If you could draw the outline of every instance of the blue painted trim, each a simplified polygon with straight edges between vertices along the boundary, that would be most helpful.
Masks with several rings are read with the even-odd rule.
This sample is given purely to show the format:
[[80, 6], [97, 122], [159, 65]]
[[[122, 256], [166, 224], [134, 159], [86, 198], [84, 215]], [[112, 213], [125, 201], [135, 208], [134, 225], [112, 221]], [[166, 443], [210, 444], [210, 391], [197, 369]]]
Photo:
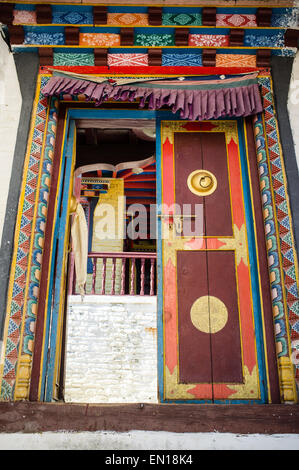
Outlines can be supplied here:
[[158, 396], [160, 401], [163, 402], [164, 390], [164, 336], [163, 313], [163, 270], [162, 247], [162, 227], [161, 218], [157, 216], [162, 213], [161, 212], [160, 208], [162, 204], [162, 155], [161, 148], [162, 144], [161, 139], [161, 119], [162, 121], [161, 113], [158, 114], [156, 121], [156, 201], [157, 205], [156, 218], [156, 229], [158, 238], [156, 243], [157, 247], [157, 333], [157, 353], [158, 375]]
[[252, 294], [255, 328], [257, 355], [257, 359], [259, 372], [261, 399], [262, 403], [267, 403], [268, 392], [265, 359], [265, 353], [263, 337], [263, 332], [260, 289], [258, 272], [257, 249], [255, 240], [254, 223], [253, 208], [252, 206], [253, 202], [251, 198], [247, 156], [243, 124], [245, 122], [240, 117], [238, 120], [238, 132], [240, 153], [241, 169], [242, 176], [246, 223], [247, 231], [248, 247], [250, 268], [252, 289]]
[[[48, 361], [49, 339], [50, 329], [52, 318], [51, 319], [52, 301], [52, 297], [50, 294], [47, 298], [47, 302], [45, 312], [46, 312], [45, 325], [45, 329], [44, 342], [42, 371], [41, 378], [41, 391], [40, 400], [45, 401], [45, 391], [47, 376]], [[61, 204], [62, 194], [62, 185], [61, 183], [58, 190], [57, 201], [57, 211], [56, 218], [54, 222], [53, 242], [51, 258], [51, 264], [49, 280], [49, 293], [53, 292], [54, 284], [54, 277], [55, 265], [54, 261], [56, 256], [57, 247], [57, 243], [59, 223], [58, 222], [59, 208]], [[63, 149], [61, 167], [61, 175], [63, 175], [65, 170], [65, 160], [66, 142], [65, 140]], [[66, 121], [66, 130], [69, 126], [69, 117], [67, 114]]]
[[[57, 205], [57, 214], [55, 226], [55, 233], [57, 237], [57, 247], [55, 253], [57, 256], [55, 278], [52, 279], [52, 286], [54, 286], [54, 297], [53, 308], [49, 304], [47, 308], [51, 308], [51, 328], [49, 342], [49, 350], [47, 365], [47, 377], [45, 389], [45, 401], [49, 402], [53, 399], [55, 362], [58, 333], [57, 329], [59, 317], [59, 308], [61, 296], [61, 283], [63, 275], [62, 269], [63, 267], [62, 259], [63, 259], [66, 234], [65, 228], [67, 220], [68, 210], [68, 203], [69, 191], [71, 183], [72, 155], [73, 144], [75, 135], [75, 121], [70, 120], [68, 124], [68, 137], [64, 143], [63, 156], [63, 162], [64, 172], [61, 172], [60, 178], [59, 195], [59, 205]], [[47, 301], [51, 304], [52, 297]], [[61, 214], [59, 218], [60, 210], [61, 205]], [[52, 255], [52, 260], [56, 259]]]

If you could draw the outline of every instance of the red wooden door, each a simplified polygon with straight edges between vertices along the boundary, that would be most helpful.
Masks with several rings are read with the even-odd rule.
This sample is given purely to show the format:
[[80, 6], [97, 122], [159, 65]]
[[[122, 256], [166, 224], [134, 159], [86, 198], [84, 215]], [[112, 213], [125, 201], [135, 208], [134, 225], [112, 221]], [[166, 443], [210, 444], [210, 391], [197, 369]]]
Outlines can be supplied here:
[[[163, 363], [163, 400], [228, 401], [265, 401], [263, 361], [259, 361], [251, 277], [238, 134], [237, 121], [190, 122], [180, 121], [162, 121], [161, 129], [162, 151], [162, 195], [163, 209], [162, 218], [164, 352]], [[202, 224], [195, 223], [201, 216]], [[197, 205], [201, 205], [201, 211], [197, 211]]]

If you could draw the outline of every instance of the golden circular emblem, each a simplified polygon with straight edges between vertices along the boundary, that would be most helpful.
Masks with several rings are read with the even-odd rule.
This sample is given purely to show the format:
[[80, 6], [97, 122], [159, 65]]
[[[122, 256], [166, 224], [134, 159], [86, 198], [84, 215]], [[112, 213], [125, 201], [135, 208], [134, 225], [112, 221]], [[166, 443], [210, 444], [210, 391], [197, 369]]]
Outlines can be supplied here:
[[200, 170], [196, 170], [191, 173], [188, 177], [187, 182], [188, 187], [191, 192], [199, 196], [206, 196], [212, 194], [216, 190], [217, 186], [217, 180], [214, 174], [206, 170], [202, 169]]
[[195, 300], [191, 308], [190, 313], [191, 320], [193, 325], [199, 330], [206, 333], [216, 333], [224, 328], [227, 322], [228, 318], [228, 313], [227, 309], [225, 305], [219, 298], [212, 296], [202, 296]]

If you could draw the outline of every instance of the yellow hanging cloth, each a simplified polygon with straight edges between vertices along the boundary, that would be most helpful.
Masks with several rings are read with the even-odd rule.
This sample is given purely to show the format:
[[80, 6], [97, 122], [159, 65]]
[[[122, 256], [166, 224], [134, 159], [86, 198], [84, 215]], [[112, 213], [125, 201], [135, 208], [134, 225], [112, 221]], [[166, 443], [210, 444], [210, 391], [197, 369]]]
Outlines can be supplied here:
[[75, 265], [76, 276], [76, 280], [82, 300], [85, 294], [85, 286], [87, 275], [88, 244], [88, 229], [84, 211], [82, 206], [79, 202], [76, 207], [73, 223], [71, 229], [72, 241], [74, 257]]

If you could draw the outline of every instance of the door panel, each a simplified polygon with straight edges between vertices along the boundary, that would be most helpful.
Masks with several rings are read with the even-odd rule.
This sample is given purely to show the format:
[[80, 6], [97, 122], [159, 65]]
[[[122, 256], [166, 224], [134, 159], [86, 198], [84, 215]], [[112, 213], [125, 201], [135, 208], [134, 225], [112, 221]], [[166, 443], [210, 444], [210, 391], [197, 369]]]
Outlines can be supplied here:
[[[237, 120], [203, 122], [161, 121], [162, 161], [162, 194], [163, 212], [161, 216], [163, 272], [163, 313], [164, 341], [162, 401], [247, 402], [264, 402], [266, 381], [260, 344], [255, 333], [261, 325], [255, 320], [260, 308], [256, 302], [257, 295], [252, 295], [251, 270], [248, 253], [247, 230], [251, 230], [245, 210], [247, 201], [243, 193], [242, 171]], [[195, 204], [203, 204], [203, 232], [194, 234], [185, 230], [178, 231], [176, 221], [178, 214], [167, 207], [177, 203], [182, 214], [182, 204], [191, 204], [191, 210], [186, 216], [195, 215]], [[195, 172], [197, 178], [191, 185], [189, 175]], [[184, 211], [182, 219], [184, 228], [186, 217]], [[209, 185], [212, 190], [205, 191]]]
[[[225, 133], [197, 132], [181, 132], [174, 134], [175, 185], [175, 202], [181, 206], [184, 204], [191, 204], [191, 214], [195, 213], [194, 204], [203, 204], [204, 208], [204, 235], [209, 236], [232, 236], [231, 203], [227, 163]], [[217, 189], [207, 197], [201, 197], [191, 192], [186, 183], [190, 174], [200, 168], [210, 171], [215, 177], [217, 181]], [[184, 234], [189, 235], [186, 224], [184, 224]], [[194, 233], [194, 224], [192, 224], [192, 233]]]

